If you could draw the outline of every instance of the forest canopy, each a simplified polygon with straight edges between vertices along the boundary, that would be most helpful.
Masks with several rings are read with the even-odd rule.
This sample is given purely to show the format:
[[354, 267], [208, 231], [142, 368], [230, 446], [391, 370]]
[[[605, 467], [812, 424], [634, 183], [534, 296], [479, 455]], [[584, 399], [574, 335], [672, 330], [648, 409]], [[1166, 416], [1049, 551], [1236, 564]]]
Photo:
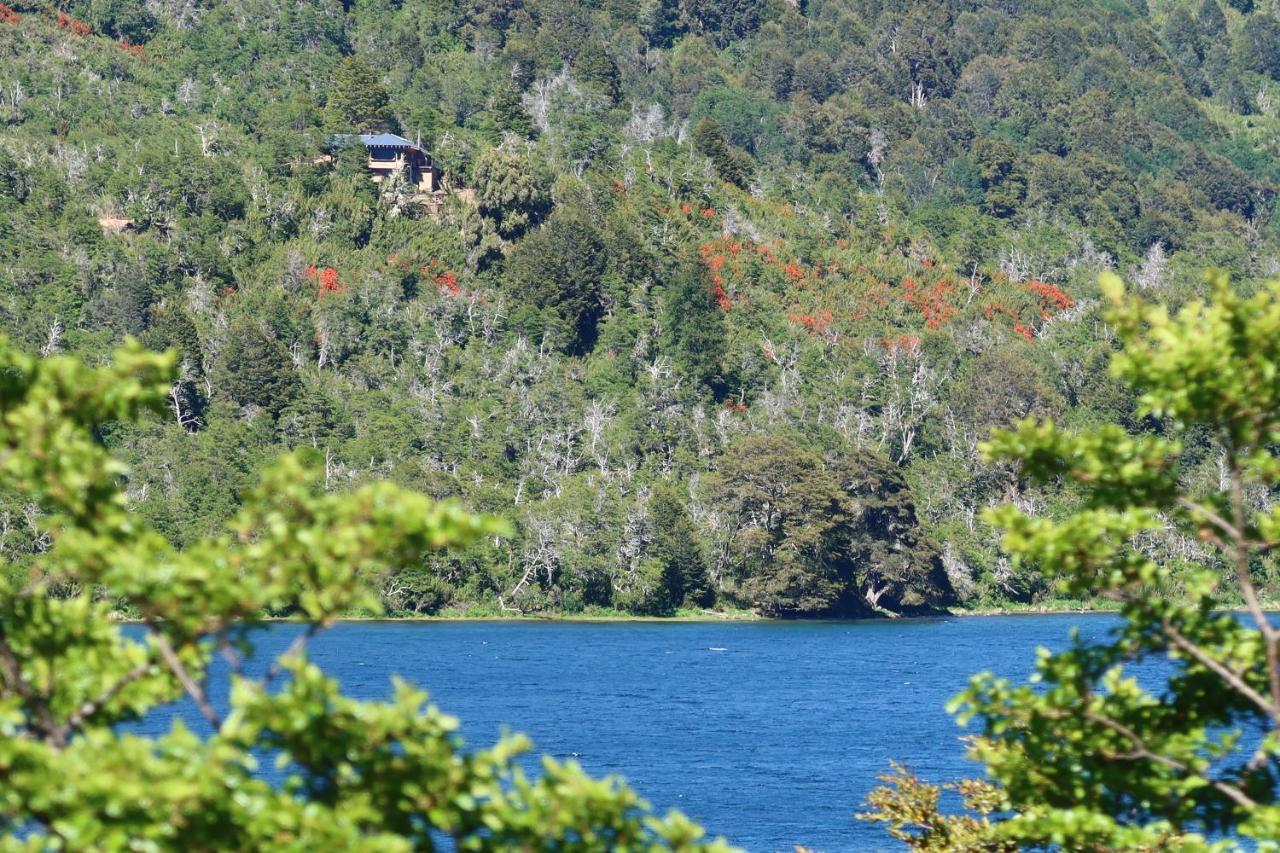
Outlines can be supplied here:
[[[563, 0], [69, 1], [0, 4], [0, 327], [22, 351], [100, 361], [129, 335], [179, 356], [165, 414], [103, 427], [101, 439], [129, 468], [127, 501], [173, 547], [186, 547], [222, 527], [278, 452], [309, 448], [323, 459], [324, 487], [337, 495], [383, 480], [510, 518], [513, 536], [427, 557], [414, 570], [372, 585], [380, 604], [397, 613], [674, 612], [719, 607], [786, 615], [899, 614], [959, 604], [1039, 603], [1056, 595], [1052, 581], [1008, 559], [982, 510], [1004, 500], [1050, 516], [1072, 511], [1080, 496], [1060, 483], [1030, 484], [1009, 463], [984, 461], [976, 448], [992, 427], [1034, 415], [1079, 428], [1114, 422], [1136, 432], [1160, 431], [1105, 369], [1118, 340], [1099, 316], [1098, 273], [1118, 270], [1150, 297], [1175, 307], [1204, 293], [1203, 267], [1225, 268], [1244, 294], [1277, 271], [1276, 187], [1280, 185], [1280, 21], [1274, 4], [1210, 0], [880, 3], [873, 0], [582, 2]], [[396, 133], [428, 152], [444, 188], [427, 200], [399, 177], [374, 184], [361, 146], [333, 142], [358, 131]], [[0, 549], [15, 580], [31, 575], [50, 541], [40, 507], [0, 494]], [[1218, 460], [1207, 442], [1184, 446], [1188, 477], [1214, 478]], [[1217, 558], [1171, 531], [1159, 544], [1179, 561]], [[781, 483], [797, 507], [762, 514], [757, 496]]]

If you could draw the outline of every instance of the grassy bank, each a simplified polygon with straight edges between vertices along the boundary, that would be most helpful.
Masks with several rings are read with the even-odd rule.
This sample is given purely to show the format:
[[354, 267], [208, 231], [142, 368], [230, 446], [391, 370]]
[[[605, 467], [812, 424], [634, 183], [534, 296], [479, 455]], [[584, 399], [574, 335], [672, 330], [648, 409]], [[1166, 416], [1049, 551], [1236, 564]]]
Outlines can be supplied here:
[[[765, 616], [748, 609], [715, 610], [703, 609], [682, 609], [669, 616], [640, 615], [617, 610], [597, 609], [571, 613], [525, 613], [485, 608], [444, 609], [437, 614], [394, 614], [354, 613], [342, 616], [345, 621], [462, 622], [628, 623], [769, 622], [842, 621], [881, 621], [891, 617], [875, 615], [828, 620], [819, 617], [787, 619]], [[954, 607], [936, 614], [895, 617], [904, 620], [937, 618], [941, 616], [993, 616], [1115, 612], [1119, 607], [1110, 602], [1083, 603], [1069, 600], [1051, 600], [1032, 604], [1011, 604], [1003, 606], [975, 607]], [[269, 618], [263, 621], [293, 621], [291, 616]]]
[[1078, 613], [1082, 614], [1095, 613], [1118, 612], [1120, 608], [1119, 603], [1108, 600], [1100, 600], [1085, 602], [1068, 599], [1050, 599], [1042, 601], [1029, 603], [1012, 602], [1000, 605], [967, 607], [957, 606], [948, 609], [949, 614], [958, 616], [1036, 615]]
[[436, 614], [354, 614], [343, 618], [352, 621], [372, 621], [383, 620], [406, 621], [513, 621], [548, 622], [648, 622], [661, 623], [684, 622], [746, 622], [771, 620], [750, 610], [740, 609], [713, 610], [703, 609], [681, 609], [671, 616], [656, 616], [640, 615], [618, 610], [600, 608], [571, 613], [526, 613], [479, 607], [451, 609], [447, 608]]
[[[1086, 605], [1068, 601], [1048, 601], [1043, 603], [971, 608], [954, 607], [936, 614], [890, 617], [877, 615], [831, 619], [818, 617], [781, 619], [762, 615], [751, 610], [682, 610], [670, 616], [649, 616], [604, 609], [572, 613], [528, 613], [493, 611], [485, 609], [445, 610], [435, 614], [378, 614], [365, 611], [345, 614], [340, 619], [344, 622], [526, 622], [557, 623], [654, 623], [658, 624], [722, 622], [810, 622], [833, 621], [880, 621], [890, 618], [903, 620], [930, 619], [945, 616], [970, 617], [1116, 612], [1119, 608], [1109, 603]], [[114, 621], [128, 623], [140, 621], [134, 614], [117, 610], [113, 615]], [[255, 621], [270, 622], [303, 621], [291, 615], [280, 616], [263, 616]]]

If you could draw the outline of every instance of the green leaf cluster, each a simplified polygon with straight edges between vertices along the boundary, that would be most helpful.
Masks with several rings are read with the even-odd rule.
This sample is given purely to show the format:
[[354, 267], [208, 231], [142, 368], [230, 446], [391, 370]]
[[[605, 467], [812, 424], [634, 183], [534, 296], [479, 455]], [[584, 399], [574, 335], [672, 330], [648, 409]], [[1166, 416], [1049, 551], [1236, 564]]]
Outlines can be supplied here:
[[[45, 509], [52, 538], [27, 584], [0, 584], [0, 845], [8, 849], [410, 849], [729, 850], [723, 842], [704, 843], [701, 829], [677, 813], [658, 818], [620, 779], [591, 780], [576, 764], [545, 760], [537, 778], [526, 777], [513, 761], [530, 746], [523, 736], [507, 736], [491, 749], [464, 752], [455, 721], [429, 704], [425, 693], [399, 681], [389, 702], [356, 701], [306, 658], [306, 641], [348, 609], [379, 609], [362, 577], [396, 573], [420, 563], [427, 553], [511, 532], [506, 524], [383, 482], [335, 496], [319, 488], [313, 454], [293, 453], [271, 467], [225, 531], [178, 551], [131, 510], [122, 488], [130, 473], [101, 443], [102, 429], [162, 408], [175, 373], [176, 354], [154, 355], [130, 341], [107, 366], [89, 367], [74, 358], [31, 359], [0, 341], [0, 469], [8, 486]], [[256, 619], [264, 610], [291, 607], [306, 628], [260, 679], [245, 674]], [[200, 731], [176, 719], [167, 733], [147, 739], [121, 724], [146, 719], [183, 696], [204, 716]], [[229, 696], [211, 695], [209, 673], [214, 656], [224, 656], [233, 671]], [[135, 615], [142, 631], [127, 631], [116, 619], [122, 608]], [[262, 776], [265, 762], [274, 762], [284, 779], [273, 785]]]
[[[1123, 347], [1112, 360], [1113, 375], [1139, 392], [1138, 414], [1159, 423], [1159, 435], [1133, 436], [1112, 424], [1081, 432], [1029, 420], [994, 435], [984, 452], [1018, 464], [1021, 477], [1069, 483], [1083, 494], [1079, 510], [1054, 519], [1007, 506], [991, 511], [1009, 553], [1058, 579], [1063, 594], [1101, 596], [1118, 602], [1123, 624], [1107, 639], [1087, 640], [1078, 634], [1064, 652], [1041, 651], [1030, 684], [981, 673], [951, 705], [961, 723], [978, 725], [969, 749], [996, 787], [994, 807], [965, 845], [929, 847], [971, 818], [937, 817], [936, 801], [922, 810], [909, 794], [919, 783], [907, 774], [873, 797], [871, 819], [884, 821], [919, 849], [994, 849], [1002, 845], [1094, 850], [1240, 850], [1248, 839], [1266, 846], [1280, 838], [1280, 630], [1259, 599], [1258, 581], [1280, 534], [1272, 495], [1280, 479], [1276, 450], [1280, 443], [1280, 281], [1246, 297], [1217, 273], [1209, 300], [1189, 302], [1176, 312], [1126, 295], [1118, 277], [1106, 275], [1101, 284]], [[1171, 531], [1214, 551], [1221, 562], [1174, 570], [1152, 546], [1152, 534]], [[1187, 443], [1208, 437], [1220, 459], [1221, 477], [1208, 485], [1188, 480], [1181, 464]]]

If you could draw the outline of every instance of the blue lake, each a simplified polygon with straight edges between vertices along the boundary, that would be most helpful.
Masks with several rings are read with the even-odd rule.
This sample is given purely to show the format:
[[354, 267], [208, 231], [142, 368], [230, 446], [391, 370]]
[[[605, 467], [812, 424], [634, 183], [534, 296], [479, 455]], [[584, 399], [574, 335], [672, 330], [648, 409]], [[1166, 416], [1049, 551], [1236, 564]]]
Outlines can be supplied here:
[[[823, 851], [897, 850], [881, 830], [853, 819], [890, 759], [902, 760], [930, 781], [947, 781], [979, 770], [963, 758], [960, 729], [943, 709], [972, 673], [985, 668], [1019, 680], [1031, 674], [1036, 646], [1062, 648], [1077, 625], [1085, 636], [1103, 637], [1118, 620], [1102, 614], [827, 623], [685, 623], [373, 622], [340, 624], [313, 641], [311, 657], [357, 698], [385, 698], [394, 673], [428, 689], [439, 708], [461, 718], [468, 745], [488, 745], [506, 728], [531, 735], [539, 752], [578, 759], [591, 774], [621, 774], [661, 811], [674, 806], [750, 851], [792, 850], [797, 843]], [[256, 635], [262, 655], [285, 648], [299, 628], [278, 624]], [[153, 716], [140, 729], [165, 730], [169, 722]]]

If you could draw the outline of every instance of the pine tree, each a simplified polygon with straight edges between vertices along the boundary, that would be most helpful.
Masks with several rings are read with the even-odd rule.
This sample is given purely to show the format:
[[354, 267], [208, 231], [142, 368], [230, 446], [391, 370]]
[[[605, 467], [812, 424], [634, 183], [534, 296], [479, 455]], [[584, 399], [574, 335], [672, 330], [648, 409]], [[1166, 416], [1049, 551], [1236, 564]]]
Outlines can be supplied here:
[[395, 123], [389, 105], [389, 94], [369, 65], [357, 57], [349, 57], [339, 64], [332, 77], [328, 91], [327, 112], [330, 122], [335, 129], [356, 132], [384, 131], [395, 129]]
[[287, 351], [281, 342], [257, 324], [245, 323], [232, 328], [226, 348], [222, 386], [230, 397], [242, 406], [258, 406], [275, 416], [298, 396], [301, 384]]
[[598, 39], [590, 39], [575, 58], [572, 66], [572, 70], [575, 78], [606, 97], [611, 104], [616, 101], [620, 93], [620, 77], [617, 65]]
[[702, 269], [692, 261], [681, 266], [667, 283], [666, 290], [661, 344], [678, 370], [689, 380], [710, 390], [718, 396], [723, 394], [726, 386], [724, 365], [726, 336], [724, 312], [717, 304], [711, 285]]
[[710, 158], [720, 178], [741, 188], [746, 188], [754, 171], [750, 156], [745, 152], [730, 145], [720, 124], [709, 116], [700, 120], [693, 128], [692, 139], [695, 150]]
[[974, 155], [980, 171], [982, 186], [985, 192], [987, 210], [994, 216], [1004, 218], [1013, 215], [1021, 205], [1026, 193], [1027, 179], [1020, 165], [1017, 149], [1003, 139], [981, 138], [974, 146]]
[[601, 282], [607, 262], [606, 247], [598, 230], [581, 214], [556, 212], [546, 225], [527, 236], [511, 255], [507, 272], [507, 281], [514, 294], [528, 307], [515, 318], [527, 331], [551, 340], [557, 347], [572, 354], [583, 354], [591, 350], [595, 341], [597, 324], [603, 308]]
[[1227, 20], [1216, 0], [1203, 0], [1197, 16], [1197, 20], [1202, 36], [1209, 41], [1222, 38], [1227, 32]]
[[140, 338], [141, 342], [150, 349], [161, 351], [173, 348], [178, 352], [179, 362], [192, 377], [203, 376], [204, 357], [198, 331], [185, 311], [167, 301], [152, 309], [150, 325]]
[[669, 600], [673, 606], [710, 607], [714, 602], [714, 591], [705, 558], [698, 544], [699, 536], [682, 497], [674, 487], [666, 483], [660, 483], [654, 488], [648, 508], [653, 538], [647, 550], [648, 555], [662, 566]]
[[531, 118], [522, 102], [520, 92], [512, 82], [508, 81], [498, 87], [494, 92], [490, 106], [496, 125], [503, 130], [527, 139], [533, 135], [533, 127]]
[[514, 239], [540, 220], [548, 206], [549, 199], [545, 184], [530, 158], [495, 148], [482, 152], [476, 160], [472, 180], [481, 216], [490, 221], [497, 234], [506, 239]]

